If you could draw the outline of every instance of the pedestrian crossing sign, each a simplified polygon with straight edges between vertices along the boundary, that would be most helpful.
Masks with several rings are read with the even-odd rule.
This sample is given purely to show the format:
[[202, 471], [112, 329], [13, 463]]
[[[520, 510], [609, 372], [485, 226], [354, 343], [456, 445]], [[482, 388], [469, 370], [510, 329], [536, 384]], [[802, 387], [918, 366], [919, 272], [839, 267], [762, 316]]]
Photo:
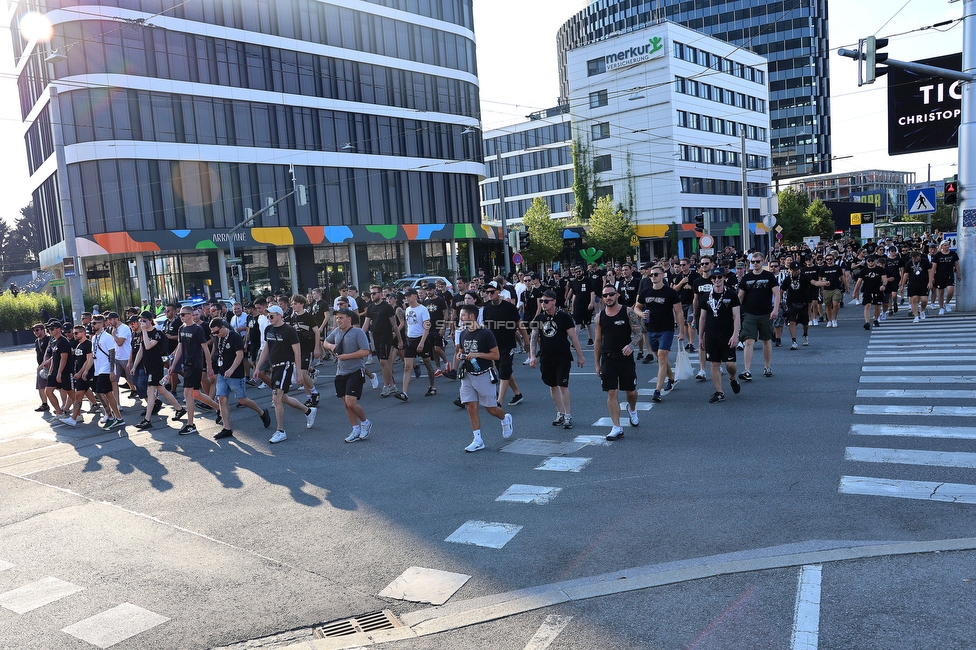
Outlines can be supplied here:
[[907, 194], [908, 204], [908, 214], [924, 214], [936, 212], [936, 191], [934, 187], [924, 188], [914, 190], [908, 190]]

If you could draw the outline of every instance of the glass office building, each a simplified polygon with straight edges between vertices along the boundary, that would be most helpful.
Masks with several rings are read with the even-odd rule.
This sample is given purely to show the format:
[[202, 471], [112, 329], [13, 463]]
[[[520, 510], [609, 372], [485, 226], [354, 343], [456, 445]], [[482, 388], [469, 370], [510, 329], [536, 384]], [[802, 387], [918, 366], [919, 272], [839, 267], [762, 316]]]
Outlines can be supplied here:
[[831, 169], [827, 0], [801, 0], [794, 2], [759, 0], [597, 0], [567, 21], [558, 32], [557, 40], [560, 82], [560, 103], [566, 102], [570, 91], [567, 63], [567, 51], [608, 37], [641, 29], [660, 19], [666, 19], [755, 52], [769, 60], [769, 111], [771, 126], [772, 171], [774, 179], [828, 173]]
[[303, 187], [234, 235], [235, 255], [242, 260], [245, 284], [256, 293], [269, 290], [295, 291], [342, 282], [386, 281], [408, 272], [446, 273], [455, 269], [456, 241], [487, 236], [479, 224], [479, 180], [484, 174], [479, 123], [479, 95], [471, 0], [368, 0], [351, 4], [338, 0], [197, 0], [23, 0], [12, 14], [13, 31], [27, 12], [45, 13], [55, 30], [49, 43], [13, 39], [34, 201], [45, 245], [42, 265], [55, 268], [65, 252], [65, 231], [74, 232], [84, 289], [173, 299], [189, 293], [228, 293], [229, 232], [247, 216]]

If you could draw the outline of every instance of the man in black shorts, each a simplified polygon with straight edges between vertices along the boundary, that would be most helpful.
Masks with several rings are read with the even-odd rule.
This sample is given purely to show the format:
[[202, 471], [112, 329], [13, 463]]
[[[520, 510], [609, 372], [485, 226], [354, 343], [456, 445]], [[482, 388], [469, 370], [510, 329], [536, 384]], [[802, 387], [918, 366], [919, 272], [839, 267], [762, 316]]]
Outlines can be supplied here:
[[903, 270], [901, 284], [906, 286], [914, 323], [918, 323], [926, 318], [927, 297], [932, 288], [934, 277], [934, 268], [928, 260], [927, 256], [923, 256], [920, 250], [916, 249], [911, 252]]
[[306, 308], [307, 300], [304, 295], [295, 293], [291, 298], [292, 311], [286, 320], [296, 331], [299, 338], [301, 353], [301, 366], [299, 374], [299, 383], [304, 387], [306, 396], [305, 406], [318, 406], [319, 393], [309, 372], [313, 359], [319, 357], [321, 353], [321, 343], [317, 318]]
[[138, 335], [141, 339], [141, 344], [135, 358], [134, 364], [145, 370], [147, 381], [147, 405], [145, 415], [142, 421], [137, 424], [137, 430], [149, 430], [152, 426], [152, 416], [159, 412], [163, 402], [157, 402], [157, 394], [167, 401], [173, 408], [177, 412], [181, 410], [179, 403], [171, 392], [165, 388], [165, 374], [163, 356], [168, 348], [165, 334], [155, 327], [155, 321], [150, 311], [140, 313], [140, 330]]
[[951, 250], [950, 241], [944, 240], [939, 245], [937, 252], [932, 257], [932, 263], [935, 270], [933, 287], [936, 293], [936, 299], [939, 303], [939, 316], [951, 312], [951, 305], [949, 304], [952, 299], [956, 280], [962, 281], [962, 277], [958, 254]]
[[528, 334], [523, 326], [517, 306], [508, 301], [502, 300], [500, 288], [489, 285], [484, 289], [489, 301], [484, 305], [482, 316], [483, 326], [494, 334], [500, 357], [495, 361], [499, 378], [498, 404], [502, 403], [510, 386], [514, 395], [508, 405], [513, 406], [524, 400], [513, 374], [513, 363], [517, 344], [520, 340], [523, 346], [527, 348]]
[[[284, 428], [284, 404], [303, 412], [306, 417], [306, 428], [311, 428], [314, 423], [317, 407], [307, 407], [287, 394], [296, 372], [301, 365], [301, 348], [297, 333], [284, 322], [283, 311], [277, 304], [268, 308], [267, 313], [270, 323], [264, 334], [265, 344], [258, 362], [259, 369], [266, 360], [271, 364], [272, 394], [277, 426], [277, 430], [268, 442], [275, 444], [288, 439]], [[257, 369], [254, 376], [257, 378]]]
[[872, 322], [871, 317], [871, 310], [873, 306], [873, 323], [876, 328], [881, 324], [879, 320], [887, 282], [884, 267], [877, 264], [878, 257], [870, 254], [867, 258], [867, 265], [863, 270], [855, 288], [855, 294], [860, 288], [860, 293], [864, 307], [864, 330], [870, 330]]
[[[197, 427], [193, 424], [196, 399], [216, 410], [220, 407], [203, 389], [203, 374], [206, 370], [209, 355], [205, 351], [208, 338], [202, 327], [194, 322], [192, 308], [182, 307], [179, 314], [183, 324], [179, 331], [179, 343], [173, 357], [172, 365], [176, 366], [181, 359], [183, 360], [184, 383], [184, 397], [185, 407], [180, 409], [171, 418], [176, 421], [186, 415], [188, 421], [179, 431], [179, 435], [188, 435], [197, 433]], [[174, 372], [171, 367], [170, 376]]]
[[[780, 297], [779, 279], [771, 272], [763, 268], [764, 259], [761, 253], [755, 252], [750, 257], [750, 271], [743, 275], [739, 283], [738, 294], [742, 312], [742, 325], [741, 338], [744, 342], [744, 370], [737, 378], [747, 381], [753, 380], [750, 370], [756, 340], [761, 341], [764, 364], [763, 373], [765, 377], [772, 377], [771, 364], [774, 332], [772, 323], [778, 316]], [[832, 326], [828, 317], [828, 327]], [[831, 310], [828, 304], [828, 315]]]
[[[61, 323], [52, 319], [46, 326], [50, 336], [48, 359], [44, 362], [47, 366], [49, 371], [47, 379], [46, 394], [54, 409], [54, 415], [60, 419], [65, 416], [70, 405], [70, 399], [67, 392], [70, 388], [70, 363], [71, 343], [63, 336]], [[56, 392], [60, 393], [60, 403]]]
[[582, 267], [575, 267], [574, 272], [574, 278], [569, 284], [569, 310], [575, 323], [579, 326], [581, 331], [585, 328], [588, 334], [588, 345], [593, 345], [593, 330], [594, 296], [596, 289], [590, 276], [586, 275]]
[[324, 343], [326, 349], [333, 353], [337, 361], [337, 369], [334, 383], [337, 397], [342, 399], [348, 419], [353, 428], [351, 433], [343, 440], [349, 443], [368, 439], [372, 425], [359, 402], [365, 381], [365, 359], [370, 353], [369, 342], [366, 332], [352, 323], [359, 315], [350, 309], [339, 309], [334, 312], [335, 328], [327, 337]]
[[613, 426], [605, 439], [616, 440], [624, 435], [620, 422], [620, 409], [618, 390], [624, 390], [627, 401], [630, 426], [639, 426], [637, 410], [636, 370], [635, 353], [643, 337], [640, 320], [634, 310], [617, 302], [619, 294], [613, 286], [608, 284], [603, 288], [601, 296], [606, 307], [596, 315], [594, 353], [596, 371], [602, 382], [602, 388], [607, 394], [607, 405]]
[[390, 396], [398, 391], [393, 375], [393, 350], [404, 348], [396, 320], [396, 313], [393, 307], [384, 297], [384, 293], [381, 287], [373, 284], [369, 289], [370, 302], [367, 306], [366, 317], [363, 323], [363, 330], [372, 335], [375, 355], [380, 361], [384, 385], [380, 395], [384, 398]]
[[86, 329], [83, 325], [76, 325], [73, 329], [74, 346], [71, 353], [72, 363], [69, 379], [71, 383], [72, 399], [72, 411], [70, 415], [66, 410], [64, 417], [60, 418], [61, 422], [75, 428], [79, 422], [84, 423], [81, 413], [81, 408], [83, 399], [87, 393], [93, 386], [94, 375], [93, 371], [92, 344], [88, 339]]
[[724, 362], [730, 378], [730, 383], [733, 393], [738, 394], [742, 388], [736, 378], [736, 351], [741, 323], [739, 300], [734, 290], [725, 287], [726, 274], [722, 268], [713, 268], [709, 276], [713, 287], [703, 304], [699, 304], [699, 351], [704, 350], [706, 359], [710, 364], [712, 381], [716, 390], [709, 400], [710, 404], [725, 400], [720, 369], [720, 365]]
[[573, 360], [570, 345], [575, 349], [577, 357], [577, 365], [582, 368], [585, 361], [576, 330], [576, 325], [570, 314], [556, 308], [556, 294], [552, 291], [545, 291], [540, 301], [541, 311], [533, 321], [530, 339], [529, 366], [535, 368], [537, 363], [536, 350], [538, 354], [543, 382], [550, 388], [550, 393], [557, 410], [556, 418], [552, 421], [553, 426], [561, 426], [565, 429], [572, 429], [571, 400], [568, 385]]

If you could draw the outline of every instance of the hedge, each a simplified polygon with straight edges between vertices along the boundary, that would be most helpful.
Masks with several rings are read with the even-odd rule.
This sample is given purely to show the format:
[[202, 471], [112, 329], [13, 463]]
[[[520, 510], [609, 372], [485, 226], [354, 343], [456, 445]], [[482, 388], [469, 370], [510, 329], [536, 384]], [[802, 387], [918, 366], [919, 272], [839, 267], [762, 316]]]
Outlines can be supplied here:
[[0, 296], [0, 331], [26, 330], [41, 320], [41, 310], [45, 308], [52, 317], [60, 317], [60, 311], [57, 300], [52, 295], [44, 293], [21, 293], [15, 297], [10, 292], [6, 292]]

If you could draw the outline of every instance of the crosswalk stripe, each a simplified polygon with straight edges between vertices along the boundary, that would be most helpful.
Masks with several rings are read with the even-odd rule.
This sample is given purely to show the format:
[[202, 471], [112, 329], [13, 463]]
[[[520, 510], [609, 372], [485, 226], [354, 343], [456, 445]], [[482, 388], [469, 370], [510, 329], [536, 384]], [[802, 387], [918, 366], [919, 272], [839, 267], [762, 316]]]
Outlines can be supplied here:
[[95, 615], [62, 629], [63, 632], [103, 649], [110, 647], [140, 633], [148, 630], [170, 620], [166, 617], [129, 603], [124, 603], [109, 610]]
[[842, 476], [839, 491], [846, 494], [872, 496], [882, 496], [911, 499], [971, 504], [976, 503], [976, 485], [950, 483], [928, 482], [853, 476]]
[[822, 565], [804, 565], [801, 569], [799, 577], [794, 610], [794, 618], [790, 650], [817, 650], [819, 643], [819, 632], [821, 593]]
[[866, 349], [868, 354], [878, 354], [880, 350], [904, 351], [906, 352], [926, 350], [943, 350], [947, 351], [955, 349], [962, 349], [969, 350], [973, 346], [969, 343], [964, 344], [942, 343], [919, 343], [907, 340], [901, 343], [887, 342], [879, 344], [868, 344]]
[[85, 588], [53, 577], [48, 577], [6, 592], [0, 595], [0, 606], [16, 613], [23, 614], [61, 599], [84, 589]]
[[955, 376], [923, 375], [899, 375], [895, 376], [861, 376], [858, 380], [862, 383], [910, 383], [914, 384], [931, 383], [971, 383], [976, 382], [976, 376]]
[[952, 406], [903, 405], [902, 405], [855, 405], [853, 411], [857, 415], [913, 415], [936, 416], [958, 416], [969, 417], [976, 416], [976, 407]]
[[916, 425], [897, 425], [853, 424], [850, 430], [850, 435], [871, 436], [887, 436], [933, 438], [962, 439], [976, 439], [976, 427], [939, 427]]
[[[915, 362], [930, 362], [938, 359], [943, 352], [930, 351], [932, 352], [921, 354], [904, 354], [891, 351], [884, 353], [891, 356], [874, 356], [866, 357], [864, 363], [892, 363]], [[952, 362], [963, 361], [976, 361], [976, 355], [954, 355], [950, 358]]]
[[895, 373], [926, 372], [949, 371], [976, 371], [976, 365], [938, 365], [886, 366], [878, 365], [880, 366], [862, 366], [861, 372], [882, 372]]
[[847, 447], [844, 460], [860, 462], [885, 463], [964, 468], [971, 469], [976, 468], [976, 453], [964, 452], [952, 452], [879, 448]]
[[860, 389], [856, 391], [856, 397], [891, 398], [918, 399], [976, 399], [976, 390], [916, 390], [894, 389]]

